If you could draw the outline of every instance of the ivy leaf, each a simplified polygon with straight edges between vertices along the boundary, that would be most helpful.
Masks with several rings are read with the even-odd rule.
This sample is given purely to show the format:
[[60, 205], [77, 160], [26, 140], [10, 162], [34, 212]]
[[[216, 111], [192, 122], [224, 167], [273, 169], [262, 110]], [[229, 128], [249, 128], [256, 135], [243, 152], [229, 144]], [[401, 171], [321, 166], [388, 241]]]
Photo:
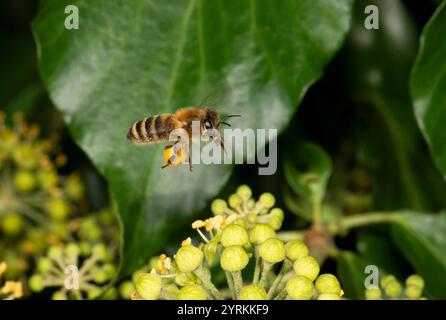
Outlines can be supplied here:
[[442, 173], [444, 178], [446, 173], [446, 136], [444, 128], [444, 124], [446, 120], [446, 61], [444, 58], [446, 54], [446, 43], [443, 41], [446, 30], [446, 3], [444, 3], [439, 7], [425, 27], [421, 36], [421, 42], [419, 52], [411, 74], [411, 93], [418, 124], [430, 146], [430, 149], [436, 164]]
[[[54, 103], [64, 114], [73, 137], [108, 181], [111, 193], [117, 204], [123, 227], [123, 262], [122, 275], [128, 274], [149, 257], [161, 251], [168, 241], [172, 241], [175, 230], [192, 221], [192, 214], [203, 209], [227, 181], [232, 169], [231, 165], [210, 166], [196, 165], [192, 174], [183, 166], [160, 172], [163, 146], [135, 147], [124, 138], [131, 123], [150, 115], [175, 112], [180, 107], [199, 104], [206, 95], [220, 87], [228, 87], [231, 104], [222, 111], [240, 113], [243, 118], [232, 121], [233, 126], [239, 128], [276, 128], [280, 130], [284, 128], [309, 86], [320, 77], [324, 67], [340, 46], [349, 27], [352, 0], [327, 1], [323, 0], [282, 1], [279, 7], [273, 0], [249, 1], [205, 1], [201, 0], [175, 1], [116, 0], [80, 1], [42, 0], [33, 26], [38, 52], [40, 73]], [[79, 30], [64, 30], [65, 5], [76, 5], [79, 10]]]
[[366, 266], [371, 264], [361, 257], [353, 252], [349, 251], [341, 251], [337, 259], [337, 272], [341, 286], [344, 292], [345, 297], [351, 299], [364, 299], [364, 294], [365, 288], [364, 281], [367, 276], [364, 272]]
[[392, 227], [392, 234], [394, 241], [405, 257], [414, 267], [416, 272], [425, 278], [426, 286], [425, 291], [429, 297], [437, 299], [446, 299], [446, 283], [438, 280], [445, 278], [446, 270], [446, 212], [440, 214], [406, 213], [402, 215]]

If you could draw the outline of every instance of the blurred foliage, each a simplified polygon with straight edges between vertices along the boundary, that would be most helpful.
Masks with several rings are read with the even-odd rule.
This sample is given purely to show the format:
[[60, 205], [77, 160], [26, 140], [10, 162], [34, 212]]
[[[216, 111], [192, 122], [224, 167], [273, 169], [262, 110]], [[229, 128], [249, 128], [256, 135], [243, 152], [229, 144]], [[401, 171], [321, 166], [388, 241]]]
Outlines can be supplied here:
[[[170, 3], [116, 0], [85, 2], [7, 0], [0, 2], [0, 44], [8, 50], [0, 50], [0, 106], [5, 116], [0, 135], [1, 178], [0, 185], [0, 298], [39, 297], [59, 299], [97, 298], [112, 299], [127, 298], [136, 290], [131, 281], [117, 282], [119, 237], [124, 236], [121, 278], [142, 266], [154, 265], [147, 258], [164, 252], [173, 256], [178, 242], [189, 234], [189, 224], [197, 217], [207, 218], [213, 197], [229, 198], [238, 184], [251, 184], [253, 194], [274, 193], [277, 207], [286, 208], [282, 231], [276, 233], [284, 242], [302, 238], [321, 266], [321, 272], [337, 273], [346, 298], [445, 298], [446, 228], [444, 209], [446, 202], [444, 136], [442, 128], [445, 94], [444, 55], [445, 1], [406, 1], [400, 0], [284, 1], [280, 7], [271, 1], [189, 1]], [[183, 105], [198, 105], [209, 93], [220, 112], [243, 114], [231, 122], [235, 128], [278, 128], [278, 172], [272, 176], [258, 176], [256, 165], [196, 166], [191, 174], [185, 166], [160, 173], [162, 147], [135, 148], [124, 137], [132, 122], [153, 114], [172, 112]], [[81, 268], [86, 264], [81, 291], [65, 290], [62, 285], [63, 266], [73, 263]], [[81, 30], [63, 30], [65, 4], [80, 6]], [[364, 291], [364, 266], [378, 265], [382, 280], [378, 289]], [[364, 29], [365, 5], [378, 5], [380, 30]], [[82, 184], [83, 197], [70, 199], [66, 190], [71, 178]], [[121, 235], [110, 209], [108, 190], [124, 227]], [[214, 266], [211, 271], [215, 286], [222, 287], [226, 276]], [[91, 248], [104, 245], [112, 255], [98, 260]], [[22, 210], [5, 205], [6, 193]], [[29, 126], [15, 112], [19, 111], [34, 124]], [[243, 273], [254, 273], [254, 263], [249, 263]], [[33, 163], [26, 154], [39, 155]], [[213, 243], [221, 250], [221, 242]]]

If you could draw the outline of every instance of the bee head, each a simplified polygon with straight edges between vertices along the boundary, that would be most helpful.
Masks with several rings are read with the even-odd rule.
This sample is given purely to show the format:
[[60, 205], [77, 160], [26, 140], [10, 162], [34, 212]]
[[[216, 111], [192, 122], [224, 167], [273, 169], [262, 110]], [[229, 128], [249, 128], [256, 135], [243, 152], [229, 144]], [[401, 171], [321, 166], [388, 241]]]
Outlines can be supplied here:
[[218, 113], [212, 110], [208, 109], [206, 110], [206, 114], [203, 120], [203, 128], [204, 130], [217, 129], [219, 128], [220, 121]]

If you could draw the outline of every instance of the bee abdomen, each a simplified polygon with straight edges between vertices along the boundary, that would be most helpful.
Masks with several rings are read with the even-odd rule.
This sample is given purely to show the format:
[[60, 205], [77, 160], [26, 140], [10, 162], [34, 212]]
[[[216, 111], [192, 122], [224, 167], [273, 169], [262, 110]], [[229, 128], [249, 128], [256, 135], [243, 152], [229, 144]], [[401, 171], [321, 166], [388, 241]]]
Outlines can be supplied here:
[[135, 122], [130, 129], [127, 135], [127, 138], [135, 143], [145, 143], [158, 142], [164, 140], [168, 140], [170, 131], [171, 131], [173, 126], [172, 115], [166, 114], [157, 115]]

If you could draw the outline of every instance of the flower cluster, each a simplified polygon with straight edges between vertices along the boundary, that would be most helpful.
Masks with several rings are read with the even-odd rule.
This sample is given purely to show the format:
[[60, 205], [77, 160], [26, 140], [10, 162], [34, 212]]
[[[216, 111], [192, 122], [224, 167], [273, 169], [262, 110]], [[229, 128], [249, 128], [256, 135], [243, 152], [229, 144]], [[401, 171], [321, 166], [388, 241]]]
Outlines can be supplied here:
[[5, 273], [7, 269], [7, 264], [4, 262], [0, 262], [0, 299], [10, 300], [20, 298], [23, 296], [23, 287], [21, 282], [19, 281], [3, 281], [2, 277]]
[[51, 246], [48, 250], [47, 255], [38, 259], [37, 264], [37, 272], [29, 278], [28, 285], [33, 292], [40, 292], [47, 287], [56, 287], [59, 289], [53, 293], [52, 298], [56, 300], [75, 299], [81, 299], [85, 297], [89, 299], [93, 299], [97, 298], [103, 294], [106, 288], [106, 284], [112, 280], [116, 272], [116, 268], [113, 260], [114, 256], [106, 245], [99, 243], [92, 246], [87, 242], [76, 243], [72, 242], [63, 247], [55, 246]]
[[426, 299], [422, 297], [424, 286], [424, 279], [420, 275], [414, 274], [408, 277], [405, 281], [405, 287], [392, 275], [388, 275], [382, 278], [380, 282], [380, 288], [370, 288], [365, 290], [365, 298], [368, 300], [397, 300], [401, 299], [410, 300]]
[[[132, 295], [132, 299], [223, 299], [228, 298], [245, 300], [280, 299], [341, 299], [343, 292], [336, 277], [331, 274], [319, 275], [320, 267], [316, 259], [309, 255], [309, 249], [302, 240], [293, 240], [285, 243], [277, 237], [276, 232], [281, 226], [285, 215], [280, 208], [275, 208], [275, 197], [269, 193], [262, 194], [257, 202], [253, 199], [251, 189], [245, 185], [238, 188], [236, 193], [230, 196], [227, 202], [220, 199], [214, 200], [211, 207], [214, 216], [205, 220], [198, 220], [191, 224], [203, 241], [196, 246], [192, 242], [191, 238], [185, 239], [172, 260], [164, 254], [150, 264], [151, 269], [148, 273], [144, 270], [136, 272], [133, 277], [135, 291]], [[226, 276], [227, 288], [218, 288], [211, 280], [211, 270], [217, 266]], [[253, 278], [251, 284], [242, 280], [249, 275]], [[254, 265], [254, 271], [250, 274], [247, 267], [250, 263]], [[280, 270], [277, 275], [273, 272], [277, 265]]]

